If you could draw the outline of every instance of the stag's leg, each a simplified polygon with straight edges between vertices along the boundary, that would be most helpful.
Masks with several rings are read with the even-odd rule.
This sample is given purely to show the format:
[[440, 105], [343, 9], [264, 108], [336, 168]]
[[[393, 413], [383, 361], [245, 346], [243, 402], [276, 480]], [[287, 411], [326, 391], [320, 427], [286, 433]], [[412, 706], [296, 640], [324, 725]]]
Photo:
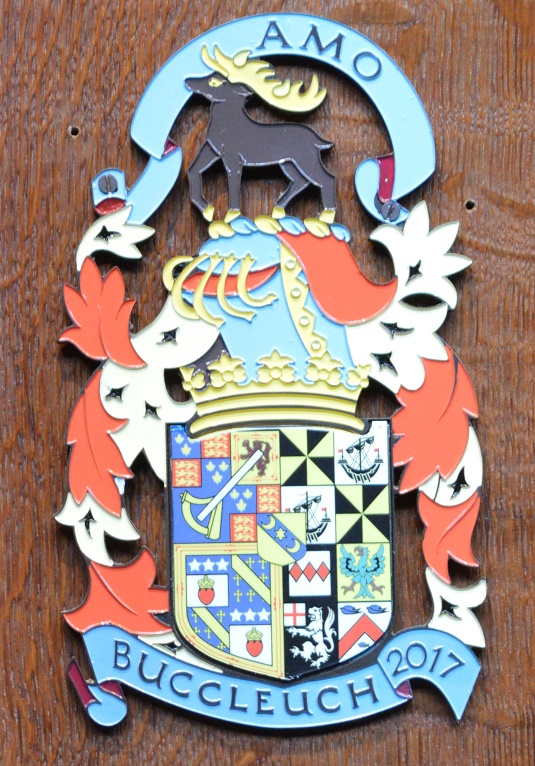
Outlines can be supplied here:
[[328, 172], [324, 166], [319, 156], [316, 168], [316, 175], [314, 181], [315, 185], [319, 186], [321, 190], [322, 203], [325, 210], [330, 210], [334, 211], [336, 207], [336, 192], [335, 188], [336, 182], [335, 176]]
[[298, 167], [291, 161], [288, 161], [281, 163], [280, 167], [290, 181], [290, 183], [285, 191], [277, 201], [277, 206], [284, 209], [288, 205], [290, 201], [308, 186], [310, 182], [308, 178], [303, 175]]
[[308, 179], [310, 183], [319, 188], [321, 192], [322, 202], [324, 210], [321, 216], [322, 221], [333, 222], [336, 205], [336, 192], [335, 187], [336, 181], [335, 176], [327, 171], [322, 162], [319, 152], [314, 155], [309, 154], [299, 167], [300, 173]]
[[324, 182], [321, 188], [322, 203], [325, 210], [330, 210], [334, 211], [336, 208], [336, 180], [334, 176], [325, 170]]
[[225, 155], [224, 160], [225, 169], [227, 173], [228, 183], [228, 205], [229, 211], [240, 211], [241, 207], [241, 188], [243, 161], [239, 155], [235, 157], [231, 158]]
[[187, 172], [190, 189], [190, 198], [191, 202], [203, 215], [207, 220], [211, 221], [214, 213], [214, 207], [204, 198], [202, 190], [202, 174], [220, 158], [210, 144], [206, 142], [203, 145], [189, 168]]

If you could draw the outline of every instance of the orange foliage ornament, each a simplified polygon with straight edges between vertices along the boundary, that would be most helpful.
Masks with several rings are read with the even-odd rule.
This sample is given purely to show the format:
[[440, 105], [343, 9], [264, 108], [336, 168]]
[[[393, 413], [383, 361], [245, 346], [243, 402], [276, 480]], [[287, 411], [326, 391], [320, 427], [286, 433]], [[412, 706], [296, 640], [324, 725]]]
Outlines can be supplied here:
[[425, 378], [423, 385], [414, 392], [401, 387], [396, 396], [402, 407], [393, 416], [392, 421], [397, 440], [394, 446], [394, 465], [406, 466], [398, 488], [401, 493], [408, 492], [419, 487], [437, 471], [444, 480], [451, 474], [464, 450], [468, 439], [469, 419], [478, 417], [478, 408], [472, 385], [464, 368], [451, 349], [447, 348], [447, 361], [424, 360]]
[[116, 516], [121, 514], [121, 494], [113, 477], [125, 479], [133, 477], [111, 435], [126, 424], [127, 420], [118, 420], [110, 416], [103, 407], [99, 393], [99, 386], [101, 374], [100, 369], [87, 385], [72, 413], [67, 436], [67, 443], [72, 446], [69, 465], [69, 488], [74, 498], [79, 505], [88, 491], [103, 508]]
[[418, 509], [421, 517], [426, 527], [423, 544], [423, 552], [427, 563], [436, 574], [447, 583], [451, 582], [448, 571], [448, 558], [452, 558], [461, 564], [477, 567], [478, 563], [473, 556], [470, 542], [472, 533], [477, 517], [480, 505], [479, 493], [477, 491], [461, 504], [453, 506], [441, 506], [422, 493], [418, 497]]
[[65, 304], [76, 326], [67, 329], [60, 335], [59, 340], [72, 343], [89, 358], [99, 360], [109, 359], [125, 367], [137, 368], [145, 365], [144, 361], [135, 351], [131, 343], [129, 329], [130, 317], [135, 301], [131, 300], [125, 301], [125, 289], [123, 277], [119, 269], [115, 266], [103, 280], [96, 264], [91, 258], [85, 258], [80, 273], [80, 292], [65, 284], [64, 291]]
[[[154, 585], [156, 570], [154, 559], [149, 550], [144, 547], [137, 559], [126, 565], [108, 567], [92, 562], [89, 567], [90, 585], [86, 601], [79, 607], [64, 614], [68, 624], [77, 631], [83, 633], [96, 626], [105, 624], [116, 625], [124, 630], [137, 635], [169, 634], [169, 626], [157, 619], [154, 615], [169, 612], [168, 590]], [[133, 580], [136, 584], [136, 589], [132, 589]]]

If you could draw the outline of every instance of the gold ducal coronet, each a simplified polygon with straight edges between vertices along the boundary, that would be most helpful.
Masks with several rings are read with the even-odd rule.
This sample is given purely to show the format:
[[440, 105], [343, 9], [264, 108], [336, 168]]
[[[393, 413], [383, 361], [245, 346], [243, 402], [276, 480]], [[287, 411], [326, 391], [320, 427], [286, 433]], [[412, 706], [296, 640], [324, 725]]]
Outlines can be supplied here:
[[359, 430], [364, 427], [363, 421], [356, 417], [356, 407], [361, 390], [368, 385], [369, 366], [360, 366], [348, 372], [347, 383], [342, 382], [341, 364], [326, 352], [320, 357], [310, 357], [305, 380], [296, 379], [293, 359], [274, 350], [270, 356], [260, 358], [257, 379], [247, 381], [247, 374], [242, 359], [230, 357], [226, 351], [217, 360], [209, 364], [204, 372], [191, 366], [180, 368], [185, 388], [191, 395], [197, 406], [197, 415], [190, 425], [191, 434], [197, 437], [213, 431], [251, 424], [309, 423], [324, 426], [336, 426]]

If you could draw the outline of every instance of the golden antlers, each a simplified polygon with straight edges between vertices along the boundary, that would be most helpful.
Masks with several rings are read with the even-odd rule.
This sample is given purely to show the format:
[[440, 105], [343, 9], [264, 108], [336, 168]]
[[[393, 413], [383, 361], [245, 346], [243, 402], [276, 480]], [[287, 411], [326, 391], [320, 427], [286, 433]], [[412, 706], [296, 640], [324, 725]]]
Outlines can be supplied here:
[[319, 107], [326, 95], [326, 88], [320, 88], [317, 75], [313, 74], [310, 86], [306, 91], [301, 91], [303, 81], [297, 81], [293, 83], [288, 79], [282, 81], [276, 77], [275, 71], [268, 62], [259, 59], [249, 60], [250, 50], [241, 51], [232, 58], [227, 56], [215, 45], [213, 58], [208, 52], [208, 48], [204, 45], [201, 55], [205, 64], [226, 77], [232, 83], [242, 83], [248, 86], [264, 100], [271, 105], [290, 112], [307, 112]]

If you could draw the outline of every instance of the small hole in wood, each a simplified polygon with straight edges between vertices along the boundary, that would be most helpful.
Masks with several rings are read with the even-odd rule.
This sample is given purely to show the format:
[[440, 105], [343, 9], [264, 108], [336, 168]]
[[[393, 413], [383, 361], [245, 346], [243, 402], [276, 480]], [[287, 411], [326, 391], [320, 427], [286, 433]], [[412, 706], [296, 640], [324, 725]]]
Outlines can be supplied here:
[[473, 210], [477, 207], [477, 203], [476, 201], [472, 199], [468, 199], [465, 203], [465, 207], [468, 211], [472, 211]]
[[69, 126], [68, 131], [69, 135], [74, 138], [78, 137], [80, 133], [80, 128], [76, 125], [73, 125]]

